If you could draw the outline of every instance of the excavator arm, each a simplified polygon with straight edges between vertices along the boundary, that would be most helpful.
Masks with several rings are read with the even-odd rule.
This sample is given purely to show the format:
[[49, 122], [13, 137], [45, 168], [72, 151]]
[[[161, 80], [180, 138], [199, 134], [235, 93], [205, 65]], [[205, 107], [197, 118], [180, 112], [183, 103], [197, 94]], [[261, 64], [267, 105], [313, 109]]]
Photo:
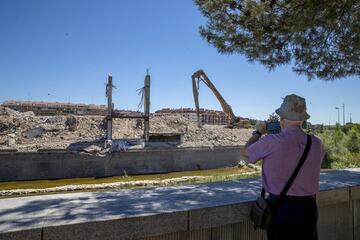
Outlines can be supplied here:
[[218, 100], [223, 110], [223, 111], [228, 118], [230, 122], [229, 126], [235, 126], [235, 125], [239, 120], [234, 114], [231, 107], [225, 100], [210, 80], [207, 76], [203, 70], [197, 70], [192, 76], [192, 82], [194, 99], [197, 116], [198, 124], [199, 128], [201, 125], [200, 119], [199, 104], [199, 98], [198, 100], [199, 92], [199, 85], [200, 81], [204, 82], [212, 91]]

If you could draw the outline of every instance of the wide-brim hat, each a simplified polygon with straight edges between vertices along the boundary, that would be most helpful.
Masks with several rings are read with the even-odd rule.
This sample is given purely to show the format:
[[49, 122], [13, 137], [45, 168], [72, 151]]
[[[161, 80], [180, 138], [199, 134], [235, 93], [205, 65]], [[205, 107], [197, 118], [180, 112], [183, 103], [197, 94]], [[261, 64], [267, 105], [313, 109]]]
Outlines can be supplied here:
[[301, 97], [294, 94], [290, 94], [292, 95], [287, 95], [284, 99], [282, 105], [275, 112], [281, 117], [288, 120], [295, 121], [304, 121], [310, 118], [310, 116], [306, 111], [306, 104], [305, 99]]

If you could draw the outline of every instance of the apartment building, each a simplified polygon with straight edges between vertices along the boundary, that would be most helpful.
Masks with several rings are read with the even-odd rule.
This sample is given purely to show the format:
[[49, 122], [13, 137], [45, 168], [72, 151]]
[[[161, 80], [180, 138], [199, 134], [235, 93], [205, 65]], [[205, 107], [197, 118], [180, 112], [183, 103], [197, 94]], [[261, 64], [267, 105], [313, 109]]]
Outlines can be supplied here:
[[[228, 123], [228, 119], [223, 111], [212, 110], [200, 108], [199, 110], [200, 114], [200, 117], [202, 124], [221, 125], [227, 125]], [[167, 108], [163, 108], [163, 109], [156, 111], [154, 115], [157, 116], [182, 116], [188, 119], [193, 122], [197, 122], [197, 115], [195, 110], [191, 108], [183, 108], [175, 109]]]
[[107, 109], [106, 105], [84, 104], [65, 103], [59, 102], [42, 102], [26, 101], [8, 100], [1, 104], [2, 107], [7, 107], [21, 112], [32, 111], [37, 115], [64, 115], [68, 114], [83, 115], [107, 115]]

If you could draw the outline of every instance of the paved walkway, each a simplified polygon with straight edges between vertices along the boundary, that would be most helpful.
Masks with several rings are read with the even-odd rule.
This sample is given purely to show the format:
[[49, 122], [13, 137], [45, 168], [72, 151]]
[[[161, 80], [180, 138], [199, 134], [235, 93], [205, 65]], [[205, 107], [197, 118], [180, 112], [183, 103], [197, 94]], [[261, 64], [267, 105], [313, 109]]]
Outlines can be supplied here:
[[[239, 180], [205, 184], [141, 189], [125, 190], [101, 192], [94, 192], [59, 194], [4, 199], [0, 199], [0, 232], [17, 231], [16, 230], [37, 228], [93, 221], [98, 221], [131, 217], [151, 215], [160, 213], [173, 212], [225, 205], [255, 200], [260, 192], [260, 183], [259, 179], [245, 179]], [[345, 170], [325, 172], [321, 174], [321, 190], [327, 190], [354, 185], [360, 185], [360, 169], [352, 169], [350, 170]]]

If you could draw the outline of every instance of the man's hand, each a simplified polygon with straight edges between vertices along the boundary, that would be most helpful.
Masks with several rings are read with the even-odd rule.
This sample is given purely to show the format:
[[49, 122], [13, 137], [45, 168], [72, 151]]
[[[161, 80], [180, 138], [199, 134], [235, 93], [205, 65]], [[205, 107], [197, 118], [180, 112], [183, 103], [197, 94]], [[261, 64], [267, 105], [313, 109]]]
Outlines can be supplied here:
[[256, 125], [256, 131], [260, 132], [261, 134], [265, 134], [267, 133], [266, 126], [266, 122], [262, 121], [260, 122], [259, 120]]
[[[252, 144], [260, 139], [261, 135], [262, 135], [267, 133], [266, 126], [266, 122], [262, 122], [258, 121], [256, 124], [256, 129], [252, 136], [247, 142], [245, 145], [245, 148], [247, 148]], [[256, 134], [259, 133], [261, 134]], [[247, 156], [247, 151], [246, 154]]]

